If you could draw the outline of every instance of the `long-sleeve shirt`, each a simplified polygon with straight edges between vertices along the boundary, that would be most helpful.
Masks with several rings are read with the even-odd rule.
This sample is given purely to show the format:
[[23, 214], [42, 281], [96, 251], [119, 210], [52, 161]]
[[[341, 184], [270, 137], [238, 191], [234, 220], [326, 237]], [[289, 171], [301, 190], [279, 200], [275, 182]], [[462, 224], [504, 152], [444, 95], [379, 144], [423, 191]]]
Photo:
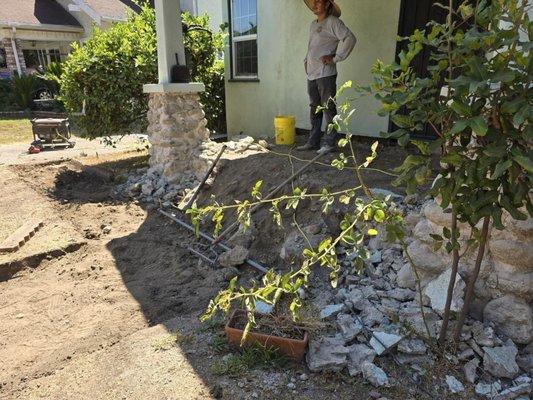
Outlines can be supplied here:
[[[336, 63], [343, 61], [348, 57], [354, 48], [356, 43], [356, 39], [354, 35], [339, 18], [330, 15], [325, 19], [321, 21], [314, 20], [311, 24], [310, 29], [310, 35], [307, 55], [305, 59], [307, 66], [307, 75], [309, 80], [313, 80], [338, 74], [337, 73]], [[329, 65], [325, 65], [320, 58], [327, 55], [333, 56], [333, 64]]]

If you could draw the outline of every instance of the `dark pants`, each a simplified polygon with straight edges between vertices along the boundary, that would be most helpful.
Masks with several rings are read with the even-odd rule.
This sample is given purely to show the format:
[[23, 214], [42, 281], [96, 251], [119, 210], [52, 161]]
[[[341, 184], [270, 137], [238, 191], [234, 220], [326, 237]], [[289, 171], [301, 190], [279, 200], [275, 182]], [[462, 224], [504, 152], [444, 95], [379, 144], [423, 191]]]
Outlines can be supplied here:
[[[319, 147], [323, 135], [322, 128], [323, 116], [325, 113], [326, 127], [326, 135], [323, 141], [325, 145], [335, 146], [340, 136], [338, 132], [334, 129], [328, 131], [328, 127], [337, 113], [335, 103], [331, 99], [335, 97], [336, 93], [336, 75], [312, 80], [308, 80], [308, 92], [310, 100], [310, 118], [312, 127], [308, 141], [312, 146]], [[317, 112], [318, 106], [326, 106], [325, 110]]]

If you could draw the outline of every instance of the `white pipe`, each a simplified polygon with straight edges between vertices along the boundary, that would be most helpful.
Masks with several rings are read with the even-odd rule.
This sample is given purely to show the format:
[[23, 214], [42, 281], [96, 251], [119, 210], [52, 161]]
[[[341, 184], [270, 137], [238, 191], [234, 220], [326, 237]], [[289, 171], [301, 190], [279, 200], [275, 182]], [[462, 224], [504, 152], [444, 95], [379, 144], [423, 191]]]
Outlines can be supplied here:
[[18, 73], [20, 77], [22, 75], [22, 71], [18, 54], [15, 38], [16, 32], [16, 28], [14, 27], [12, 27], [12, 33], [11, 42], [14, 55]]

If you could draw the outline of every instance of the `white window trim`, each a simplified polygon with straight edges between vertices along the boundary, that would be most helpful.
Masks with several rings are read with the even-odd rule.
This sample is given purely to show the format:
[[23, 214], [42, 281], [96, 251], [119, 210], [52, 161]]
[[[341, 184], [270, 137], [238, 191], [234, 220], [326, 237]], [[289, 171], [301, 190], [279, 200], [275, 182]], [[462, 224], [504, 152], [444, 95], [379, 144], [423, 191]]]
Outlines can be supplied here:
[[[258, 34], [240, 36], [234, 37], [234, 20], [235, 16], [233, 6], [233, 0], [229, 0], [231, 17], [230, 26], [231, 43], [232, 49], [231, 48], [232, 59], [232, 78], [242, 80], [258, 80], [258, 72], [254, 75], [238, 75], [236, 69], [237, 66], [236, 59], [235, 43], [239, 42], [255, 40], [257, 47], [258, 41]], [[256, 1], [256, 22], [258, 26], [257, 0]], [[258, 55], [257, 53], [257, 58], [259, 58]]]

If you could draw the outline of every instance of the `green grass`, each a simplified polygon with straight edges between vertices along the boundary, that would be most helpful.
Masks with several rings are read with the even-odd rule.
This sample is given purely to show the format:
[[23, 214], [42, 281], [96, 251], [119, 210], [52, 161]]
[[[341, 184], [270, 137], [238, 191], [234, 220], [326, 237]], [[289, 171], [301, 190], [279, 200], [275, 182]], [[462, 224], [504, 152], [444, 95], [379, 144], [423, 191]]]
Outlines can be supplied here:
[[276, 348], [268, 348], [257, 344], [247, 347], [240, 348], [236, 353], [232, 353], [217, 361], [212, 366], [212, 372], [216, 375], [223, 375], [231, 377], [238, 377], [246, 374], [249, 370], [256, 369], [278, 369], [285, 370], [291, 367], [291, 360], [279, 354]]
[[30, 143], [33, 139], [31, 124], [29, 120], [25, 119], [8, 119], [4, 120], [0, 120], [0, 145], [10, 144], [17, 143]]

